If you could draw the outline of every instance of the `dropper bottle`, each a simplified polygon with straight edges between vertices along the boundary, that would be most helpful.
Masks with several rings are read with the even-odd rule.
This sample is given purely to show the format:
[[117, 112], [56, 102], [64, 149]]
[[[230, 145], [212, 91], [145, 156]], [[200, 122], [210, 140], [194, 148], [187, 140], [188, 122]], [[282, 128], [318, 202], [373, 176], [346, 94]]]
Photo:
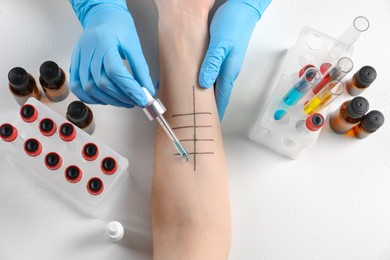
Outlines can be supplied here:
[[363, 97], [358, 96], [352, 99], [353, 100], [346, 101], [335, 111], [331, 115], [329, 120], [329, 124], [331, 128], [335, 133], [342, 134], [346, 133], [359, 123], [369, 108], [369, 102]]
[[92, 135], [95, 129], [95, 123], [93, 118], [93, 114], [91, 109], [81, 101], [74, 101], [68, 105], [67, 111], [66, 118], [75, 125], [87, 133], [91, 135]]
[[374, 110], [372, 111], [371, 111], [365, 115], [360, 123], [354, 127], [355, 136], [361, 139], [365, 138], [379, 129], [384, 123], [384, 116], [380, 111]]
[[30, 97], [34, 97], [39, 100], [41, 98], [41, 94], [38, 89], [35, 80], [31, 74], [30, 74], [24, 69], [20, 67], [15, 67], [9, 71], [8, 77], [9, 83], [9, 89], [12, 94], [19, 105], [23, 106]]
[[66, 74], [55, 62], [51, 61], [46, 61], [41, 65], [40, 70], [40, 75], [39, 80], [42, 87], [48, 99], [54, 102], [59, 102], [63, 100], [68, 96], [69, 92], [69, 87], [66, 80]]

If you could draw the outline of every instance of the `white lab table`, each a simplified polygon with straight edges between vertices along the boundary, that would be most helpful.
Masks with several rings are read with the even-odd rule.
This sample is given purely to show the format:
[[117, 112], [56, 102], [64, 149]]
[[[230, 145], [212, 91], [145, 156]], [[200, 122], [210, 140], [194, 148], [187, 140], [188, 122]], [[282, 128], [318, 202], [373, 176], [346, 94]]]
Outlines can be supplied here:
[[[237, 82], [222, 126], [229, 170], [231, 203], [233, 222], [233, 237], [230, 259], [265, 259], [269, 260], [292, 259], [354, 260], [363, 259], [377, 260], [390, 258], [390, 108], [389, 104], [390, 94], [390, 30], [390, 2], [386, 0], [372, 0], [284, 1], [274, 0], [254, 32], [240, 76]], [[54, 259], [151, 259], [151, 228], [149, 212], [155, 125], [151, 124], [140, 109], [128, 110], [110, 107], [92, 106], [96, 119], [97, 130], [93, 135], [128, 158], [131, 177], [123, 182], [106, 204], [99, 218], [88, 217], [75, 211], [52, 194], [51, 189], [42, 183], [28, 181], [21, 167], [11, 164], [1, 153], [0, 162], [0, 260], [29, 259], [45, 260]], [[378, 78], [364, 95], [370, 102], [371, 108], [381, 110], [388, 118], [383, 128], [364, 141], [334, 134], [327, 125], [320, 135], [317, 145], [297, 160], [291, 160], [249, 140], [248, 134], [264, 102], [274, 76], [287, 49], [293, 45], [302, 27], [308, 25], [337, 38], [357, 15], [364, 15], [371, 21], [371, 27], [356, 43], [353, 58], [355, 70], [367, 64], [377, 68]], [[0, 123], [9, 120], [18, 108], [7, 89], [7, 73], [13, 66], [22, 66], [37, 78], [40, 63], [53, 59], [68, 71], [72, 49], [82, 30], [67, 0], [30, 0], [2, 0], [0, 4], [0, 58]], [[158, 79], [156, 29], [156, 12], [152, 0], [128, 1], [133, 13], [153, 79]], [[116, 244], [109, 242], [104, 234], [105, 225], [112, 220], [119, 220], [125, 226], [125, 238]], [[67, 106], [75, 98], [72, 94], [65, 102], [48, 105], [63, 115]], [[349, 97], [345, 95], [335, 102], [332, 109]]]

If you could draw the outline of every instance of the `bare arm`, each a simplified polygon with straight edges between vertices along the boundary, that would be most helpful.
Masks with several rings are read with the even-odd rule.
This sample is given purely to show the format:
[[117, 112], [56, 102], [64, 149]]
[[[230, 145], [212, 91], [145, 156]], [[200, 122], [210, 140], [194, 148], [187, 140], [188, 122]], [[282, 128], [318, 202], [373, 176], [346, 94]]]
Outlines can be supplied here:
[[171, 143], [159, 127], [157, 131], [155, 150], [155, 159], [152, 192], [152, 219], [154, 259], [226, 259], [229, 252], [231, 235], [230, 222], [230, 214], [227, 172], [219, 119], [215, 101], [213, 89], [203, 90], [198, 86], [197, 81], [200, 65], [206, 49], [208, 36], [207, 23], [207, 15], [213, 4], [213, 0], [180, 0], [155, 0], [159, 13], [160, 90], [160, 98], [167, 108], [166, 117], [184, 146], [190, 154], [190, 161], [184, 162], [177, 154]]

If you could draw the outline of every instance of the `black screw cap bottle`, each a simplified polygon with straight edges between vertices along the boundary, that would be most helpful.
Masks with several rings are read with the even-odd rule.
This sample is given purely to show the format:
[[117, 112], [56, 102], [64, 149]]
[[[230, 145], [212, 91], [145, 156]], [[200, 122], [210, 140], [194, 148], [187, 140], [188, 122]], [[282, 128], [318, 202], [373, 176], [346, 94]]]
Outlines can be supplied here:
[[336, 111], [331, 114], [329, 121], [330, 126], [333, 131], [339, 134], [343, 134], [346, 133], [359, 123], [369, 108], [369, 102], [364, 98], [359, 96], [349, 101], [344, 102]]
[[65, 72], [53, 61], [45, 61], [40, 67], [40, 75], [39, 80], [42, 87], [48, 99], [54, 102], [59, 102], [63, 100], [68, 96], [69, 92], [69, 87], [67, 83], [66, 76]]
[[358, 71], [357, 71], [351, 79], [347, 81], [346, 86], [347, 91], [350, 95], [355, 96], [360, 95], [363, 91], [369, 87], [372, 82], [376, 79], [377, 75], [376, 71], [373, 67], [369, 66], [364, 66]]
[[37, 87], [35, 80], [27, 71], [20, 67], [15, 67], [9, 71], [8, 75], [9, 85], [9, 89], [12, 94], [19, 105], [23, 106], [30, 97], [34, 97], [39, 100], [42, 97]]
[[371, 111], [365, 115], [360, 123], [354, 127], [354, 131], [356, 136], [359, 138], [365, 138], [379, 129], [384, 123], [384, 116], [380, 111], [374, 110], [372, 111]]
[[91, 135], [94, 132], [95, 128], [95, 124], [93, 118], [93, 114], [91, 109], [81, 101], [75, 101], [71, 103], [70, 103], [67, 109], [67, 112], [66, 116], [68, 120], [87, 133]]

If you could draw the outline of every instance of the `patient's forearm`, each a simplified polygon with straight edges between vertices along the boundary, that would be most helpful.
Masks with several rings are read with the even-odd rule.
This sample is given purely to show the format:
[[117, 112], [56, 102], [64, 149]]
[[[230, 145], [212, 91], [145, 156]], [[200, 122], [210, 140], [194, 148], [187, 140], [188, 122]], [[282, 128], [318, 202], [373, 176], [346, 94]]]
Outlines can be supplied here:
[[207, 19], [165, 18], [160, 17], [159, 24], [160, 82], [160, 98], [167, 108], [166, 118], [190, 155], [190, 161], [184, 162], [180, 157], [170, 141], [161, 129], [157, 129], [155, 152], [155, 160], [152, 193], [152, 220], [154, 251], [154, 259], [226, 259], [230, 248], [230, 215], [227, 172], [219, 120], [215, 102], [213, 89], [204, 90], [199, 88], [197, 81], [198, 72], [206, 49], [207, 39]]

